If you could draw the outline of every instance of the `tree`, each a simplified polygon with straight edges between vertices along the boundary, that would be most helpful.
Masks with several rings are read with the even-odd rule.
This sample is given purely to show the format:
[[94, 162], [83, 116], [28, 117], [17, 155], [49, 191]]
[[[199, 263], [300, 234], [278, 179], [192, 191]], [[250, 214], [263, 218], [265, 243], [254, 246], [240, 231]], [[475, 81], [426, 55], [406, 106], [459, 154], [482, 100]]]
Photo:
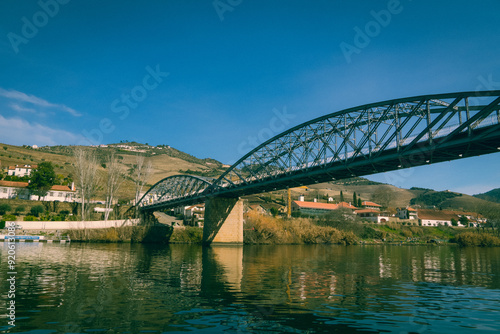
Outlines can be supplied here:
[[113, 153], [107, 157], [106, 164], [108, 171], [106, 189], [105, 220], [107, 221], [109, 216], [114, 199], [117, 192], [125, 179], [117, 159]]
[[358, 202], [356, 192], [353, 192], [353, 202], [352, 202], [354, 206], [356, 206]]
[[458, 226], [458, 222], [455, 218], [451, 218], [451, 225], [454, 226]]
[[12, 210], [11, 206], [9, 204], [3, 203], [5, 204], [0, 204], [0, 215], [4, 215], [8, 212]]
[[87, 215], [88, 205], [87, 205], [93, 197], [95, 197], [98, 187], [100, 179], [98, 172], [98, 162], [94, 151], [80, 147], [76, 147], [73, 153], [75, 161], [74, 166], [74, 172], [76, 180], [76, 189], [80, 199], [81, 205], [82, 220], [85, 221]]
[[342, 190], [340, 192], [340, 202], [343, 202], [344, 200], [344, 198]]
[[53, 166], [51, 162], [41, 162], [38, 166], [31, 174], [30, 181], [27, 188], [29, 189], [31, 193], [38, 196], [38, 201], [42, 197], [46, 196], [48, 192], [56, 182], [56, 177]]
[[152, 165], [149, 160], [146, 164], [144, 156], [140, 155], [136, 155], [136, 164], [130, 169], [129, 173], [135, 185], [135, 203], [137, 204], [140, 198], [140, 195], [146, 182], [150, 175], [152, 170]]
[[362, 207], [362, 201], [360, 197], [358, 197], [358, 201], [357, 205], [358, 207]]
[[459, 221], [461, 224], [467, 227], [469, 222], [469, 220], [466, 216], [462, 215], [461, 217], [460, 215]]
[[37, 205], [32, 207], [31, 206], [30, 213], [31, 215], [37, 217], [39, 217], [40, 214], [44, 213], [45, 210], [43, 206], [41, 205]]

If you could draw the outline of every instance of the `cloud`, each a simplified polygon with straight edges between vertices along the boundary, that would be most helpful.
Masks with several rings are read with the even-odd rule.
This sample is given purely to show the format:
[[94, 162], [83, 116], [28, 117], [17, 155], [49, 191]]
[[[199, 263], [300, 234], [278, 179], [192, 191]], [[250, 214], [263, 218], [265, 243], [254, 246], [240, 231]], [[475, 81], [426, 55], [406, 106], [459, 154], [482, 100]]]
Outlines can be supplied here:
[[31, 108], [26, 108], [19, 105], [15, 103], [8, 104], [12, 109], [17, 111], [20, 112], [25, 112], [36, 113], [36, 110]]
[[6, 90], [0, 87], [0, 95], [8, 99], [18, 101], [24, 103], [28, 103], [39, 107], [48, 108], [54, 108], [68, 113], [73, 116], [78, 117], [83, 116], [79, 112], [65, 105], [61, 104], [57, 104], [51, 103], [43, 99], [37, 97], [33, 95], [29, 95], [15, 90]]
[[85, 138], [80, 135], [76, 135], [65, 130], [55, 129], [36, 123], [31, 123], [25, 120], [18, 118], [6, 118], [0, 115], [0, 142], [15, 145], [31, 145], [35, 144], [39, 146], [48, 145], [63, 145], [76, 144], [83, 141]]

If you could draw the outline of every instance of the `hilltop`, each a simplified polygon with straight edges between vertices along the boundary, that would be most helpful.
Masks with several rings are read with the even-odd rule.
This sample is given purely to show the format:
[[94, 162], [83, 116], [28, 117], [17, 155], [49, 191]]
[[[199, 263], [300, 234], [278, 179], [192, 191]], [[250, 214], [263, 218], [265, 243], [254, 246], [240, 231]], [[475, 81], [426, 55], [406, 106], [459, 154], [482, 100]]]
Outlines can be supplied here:
[[[147, 183], [150, 186], [166, 177], [177, 174], [194, 174], [206, 176], [218, 176], [228, 167], [213, 159], [200, 159], [169, 146], [165, 145], [153, 146], [132, 142], [96, 146], [88, 148], [94, 150], [98, 157], [100, 165], [99, 170], [104, 177], [107, 173], [105, 162], [108, 155], [114, 152], [118, 159], [124, 173], [128, 175], [128, 170], [134, 165], [137, 155], [141, 154], [147, 157], [152, 163], [153, 170]], [[12, 165], [36, 165], [45, 161], [52, 161], [56, 173], [67, 179], [71, 179], [73, 175], [73, 158], [72, 153], [74, 146], [46, 146], [35, 149], [29, 146], [19, 146], [0, 144], [0, 168], [3, 170]], [[132, 199], [134, 193], [132, 180], [127, 178], [118, 194], [119, 198], [125, 200]]]

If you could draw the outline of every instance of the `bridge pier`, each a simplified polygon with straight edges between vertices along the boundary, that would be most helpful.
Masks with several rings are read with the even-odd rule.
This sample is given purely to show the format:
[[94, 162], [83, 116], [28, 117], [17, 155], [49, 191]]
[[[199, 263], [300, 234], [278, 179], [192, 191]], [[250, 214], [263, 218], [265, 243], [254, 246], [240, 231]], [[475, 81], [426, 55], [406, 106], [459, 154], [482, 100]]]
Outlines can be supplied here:
[[243, 244], [243, 200], [235, 198], [212, 197], [207, 199], [205, 206], [205, 211], [203, 233], [203, 244], [207, 245], [212, 243], [221, 244]]

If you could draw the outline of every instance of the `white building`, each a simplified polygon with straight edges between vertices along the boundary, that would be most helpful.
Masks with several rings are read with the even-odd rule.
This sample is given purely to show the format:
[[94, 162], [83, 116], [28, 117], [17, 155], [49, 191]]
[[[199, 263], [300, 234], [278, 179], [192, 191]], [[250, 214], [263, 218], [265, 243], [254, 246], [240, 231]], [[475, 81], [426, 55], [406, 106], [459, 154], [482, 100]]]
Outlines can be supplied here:
[[358, 215], [357, 216], [364, 220], [372, 221], [378, 223], [384, 223], [389, 221], [389, 216], [388, 214], [376, 209], [361, 209], [354, 212]]
[[[0, 180], [0, 198], [7, 199], [12, 199], [39, 200], [38, 196], [30, 194], [27, 182], [5, 181]], [[73, 183], [71, 187], [58, 185], [54, 185], [44, 197], [40, 197], [40, 201], [50, 201], [71, 202], [75, 202], [77, 199], [76, 192]]]
[[8, 169], [8, 175], [11, 176], [16, 176], [21, 177], [26, 176], [30, 176], [31, 172], [39, 166], [35, 165], [23, 165], [21, 166], [18, 165], [14, 166], [9, 166]]
[[408, 208], [397, 208], [397, 215], [399, 219], [418, 219], [418, 217], [417, 210], [410, 207], [406, 207]]

